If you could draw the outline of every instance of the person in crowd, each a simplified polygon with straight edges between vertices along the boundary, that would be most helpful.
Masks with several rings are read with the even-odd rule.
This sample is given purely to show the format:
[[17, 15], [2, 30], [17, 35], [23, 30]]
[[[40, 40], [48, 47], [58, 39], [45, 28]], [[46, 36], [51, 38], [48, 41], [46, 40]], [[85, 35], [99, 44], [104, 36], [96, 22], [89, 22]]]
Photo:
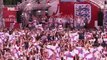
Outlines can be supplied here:
[[[36, 19], [35, 24], [35, 28], [33, 29], [26, 28], [22, 29], [15, 29], [8, 31], [8, 29], [4, 28], [5, 29], [0, 29], [0, 60], [100, 60], [104, 59], [107, 60], [107, 39], [107, 31], [103, 31], [99, 29], [100, 30], [90, 29], [90, 30], [83, 28], [80, 29], [76, 28], [71, 29], [70, 25], [70, 17], [66, 17], [68, 16], [64, 17], [50, 17], [49, 20], [48, 20], [44, 22], [42, 21], [44, 23], [39, 23], [38, 19]], [[69, 20], [69, 21], [63, 21], [62, 22], [63, 18]], [[68, 25], [69, 26], [64, 26], [64, 25]]]

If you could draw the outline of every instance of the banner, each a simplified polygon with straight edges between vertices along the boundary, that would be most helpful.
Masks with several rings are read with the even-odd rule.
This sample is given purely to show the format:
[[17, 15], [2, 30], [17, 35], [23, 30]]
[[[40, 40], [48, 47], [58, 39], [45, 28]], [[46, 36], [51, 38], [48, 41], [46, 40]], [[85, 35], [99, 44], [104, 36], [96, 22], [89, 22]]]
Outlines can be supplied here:
[[16, 11], [15, 7], [4, 7], [3, 10], [3, 18], [5, 22], [12, 22], [12, 20], [15, 20], [16, 22]]
[[[4, 7], [3, 10], [3, 18], [5, 25], [6, 28], [10, 28], [11, 23], [15, 22], [16, 21], [17, 21], [16, 18], [17, 20], [16, 15], [16, 8], [14, 7]], [[14, 25], [14, 28], [19, 28], [19, 24], [17, 23]]]
[[77, 17], [81, 17], [84, 22], [88, 22], [88, 24], [91, 20], [91, 5], [89, 4], [75, 4], [74, 7], [74, 12], [75, 10], [74, 14], [75, 18]]

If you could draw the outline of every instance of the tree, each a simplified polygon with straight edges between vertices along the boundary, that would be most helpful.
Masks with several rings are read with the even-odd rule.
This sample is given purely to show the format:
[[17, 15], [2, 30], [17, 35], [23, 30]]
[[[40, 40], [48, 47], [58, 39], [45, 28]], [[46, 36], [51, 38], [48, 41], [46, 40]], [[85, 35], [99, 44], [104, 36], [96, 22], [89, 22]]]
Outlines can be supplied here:
[[17, 0], [3, 0], [5, 6], [6, 5], [16, 5], [17, 4]]

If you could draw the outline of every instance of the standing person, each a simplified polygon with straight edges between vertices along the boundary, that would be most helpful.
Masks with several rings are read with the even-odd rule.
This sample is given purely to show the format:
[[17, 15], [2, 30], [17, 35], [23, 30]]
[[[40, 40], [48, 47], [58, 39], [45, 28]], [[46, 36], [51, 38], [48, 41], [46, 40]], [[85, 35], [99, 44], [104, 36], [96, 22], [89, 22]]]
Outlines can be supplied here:
[[71, 15], [70, 18], [70, 24], [71, 22], [70, 26], [73, 30], [74, 26], [74, 22], [73, 15]]
[[9, 17], [10, 19], [10, 26], [9, 30], [12, 31], [10, 30], [14, 29], [14, 25], [16, 24], [15, 16], [11, 16]]
[[79, 16], [77, 16], [75, 22], [75, 28], [80, 29], [81, 28], [80, 23], [81, 25], [81, 20]]

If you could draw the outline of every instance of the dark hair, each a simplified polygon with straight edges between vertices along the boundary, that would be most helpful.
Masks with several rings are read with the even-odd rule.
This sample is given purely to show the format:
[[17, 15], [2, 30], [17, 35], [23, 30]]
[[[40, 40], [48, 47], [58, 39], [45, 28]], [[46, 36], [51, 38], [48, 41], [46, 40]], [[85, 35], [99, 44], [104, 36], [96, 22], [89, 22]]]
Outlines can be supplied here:
[[9, 35], [11, 35], [13, 32], [14, 31], [9, 31]]

